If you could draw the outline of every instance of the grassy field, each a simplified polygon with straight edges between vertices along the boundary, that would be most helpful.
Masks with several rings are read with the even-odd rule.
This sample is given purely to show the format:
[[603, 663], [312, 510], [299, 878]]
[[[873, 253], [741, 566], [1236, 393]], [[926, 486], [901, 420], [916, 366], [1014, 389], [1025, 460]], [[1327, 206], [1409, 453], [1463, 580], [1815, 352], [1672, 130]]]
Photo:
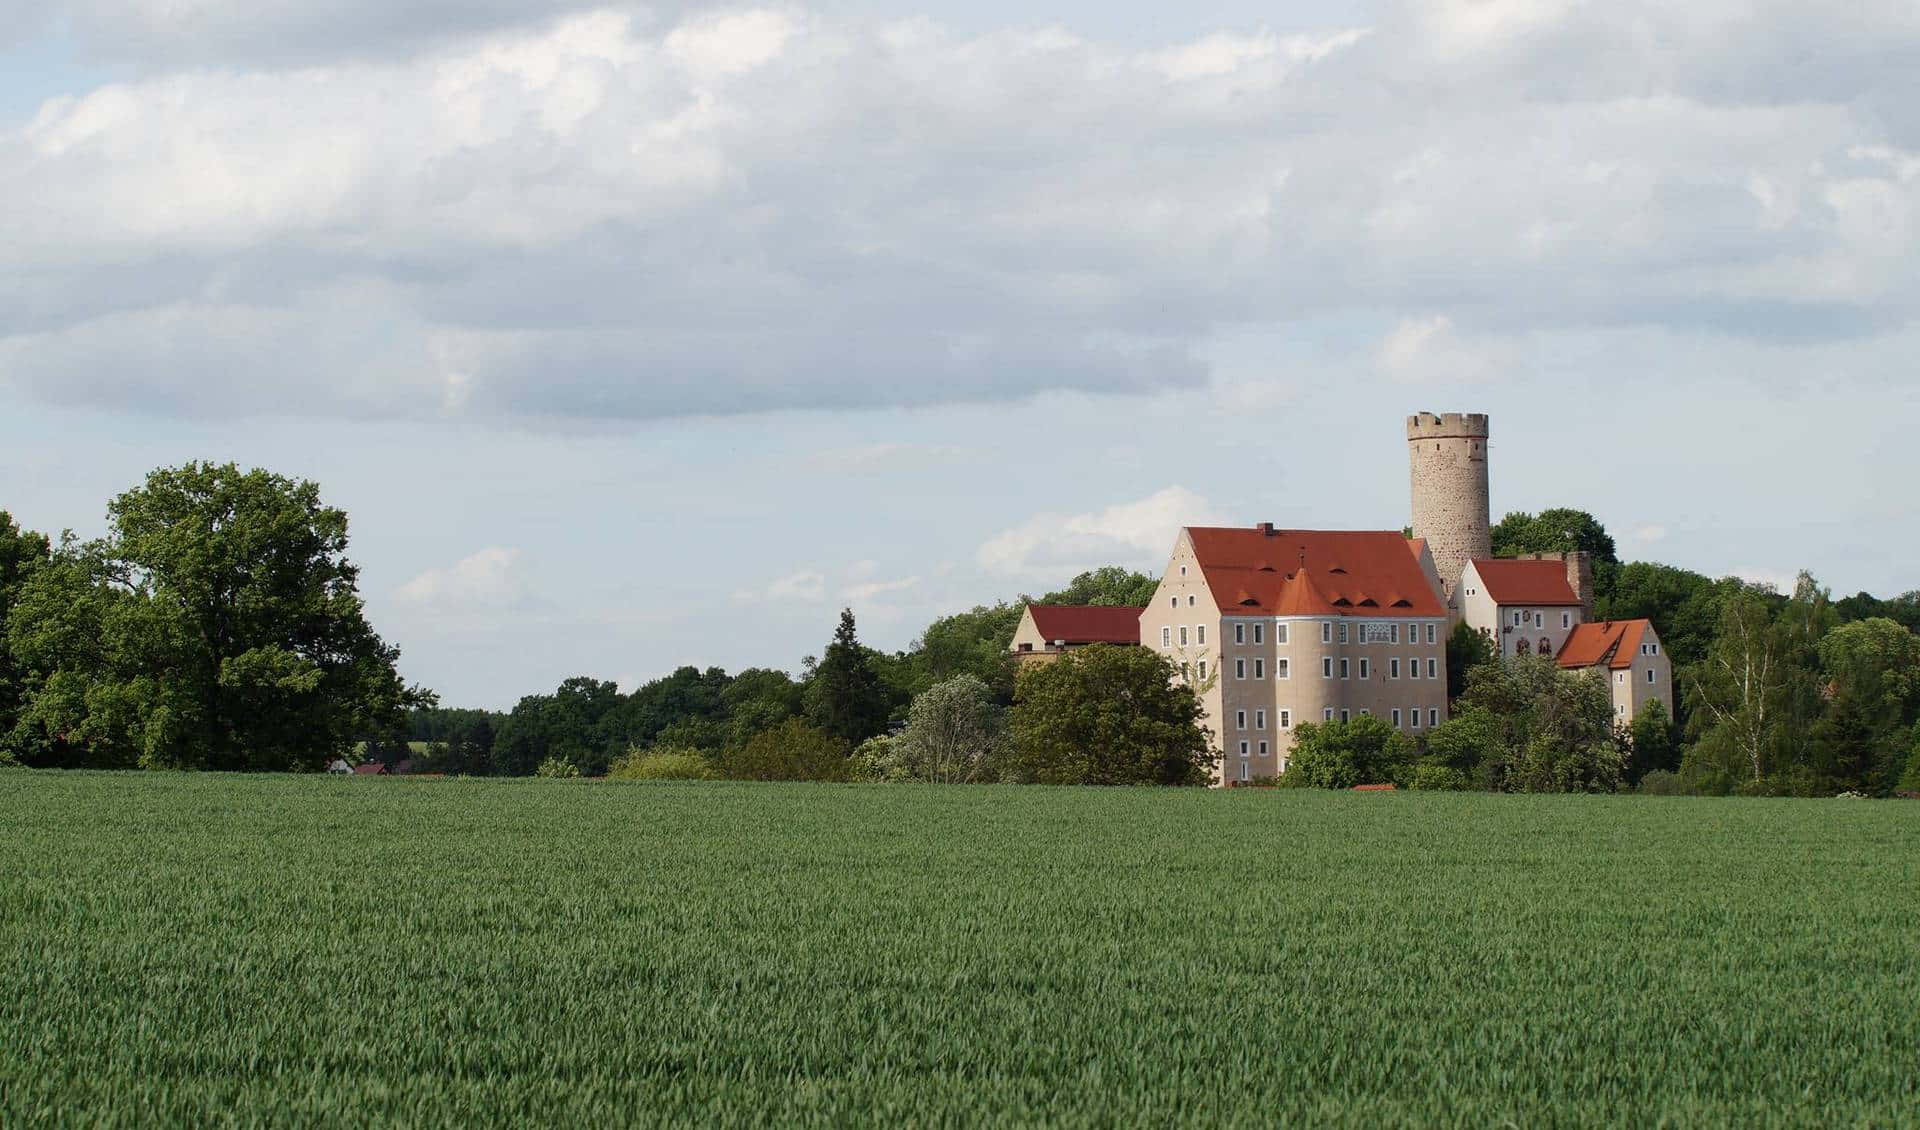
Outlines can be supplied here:
[[722, 1124], [1433, 1125], [1920, 1125], [1920, 803], [888, 787], [381, 780], [0, 772], [0, 1125]]

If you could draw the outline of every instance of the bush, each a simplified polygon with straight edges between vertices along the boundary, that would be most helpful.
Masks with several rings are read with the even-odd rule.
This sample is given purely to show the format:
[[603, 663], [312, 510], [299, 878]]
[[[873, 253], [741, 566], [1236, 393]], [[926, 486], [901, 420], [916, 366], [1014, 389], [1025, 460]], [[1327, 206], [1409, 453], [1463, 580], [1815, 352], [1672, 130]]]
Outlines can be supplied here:
[[1463, 770], [1444, 764], [1424, 761], [1413, 766], [1407, 777], [1406, 788], [1419, 791], [1468, 791], [1473, 787], [1469, 776]]
[[913, 781], [915, 777], [908, 765], [898, 738], [888, 735], [881, 735], [866, 740], [854, 751], [855, 775], [860, 780], [884, 783], [897, 783]]
[[1400, 783], [1413, 759], [1414, 746], [1410, 739], [1377, 717], [1365, 714], [1344, 722], [1301, 723], [1296, 729], [1293, 746], [1284, 776], [1293, 784], [1332, 789], [1345, 789], [1364, 784]]
[[1664, 796], [1677, 796], [1688, 795], [1689, 791], [1679, 774], [1666, 770], [1654, 770], [1647, 772], [1641, 779], [1637, 790], [1641, 795]]
[[822, 781], [841, 782], [859, 779], [858, 767], [847, 742], [832, 736], [798, 718], [790, 718], [779, 725], [756, 735], [742, 747], [722, 754], [719, 766], [722, 775], [731, 779], [773, 781]]
[[706, 757], [696, 749], [659, 747], [651, 750], [634, 750], [612, 762], [607, 775], [611, 779], [634, 780], [717, 780], [718, 775]]
[[535, 769], [534, 776], [548, 778], [580, 778], [581, 772], [572, 762], [556, 756], [551, 756], [542, 761]]
[[1066, 785], [1204, 785], [1215, 763], [1199, 700], [1187, 685], [1175, 681], [1179, 671], [1151, 648], [1097, 644], [1067, 652], [1053, 661], [1026, 665], [1018, 674], [1016, 701], [1009, 718], [1014, 742], [1002, 776], [1015, 782]]

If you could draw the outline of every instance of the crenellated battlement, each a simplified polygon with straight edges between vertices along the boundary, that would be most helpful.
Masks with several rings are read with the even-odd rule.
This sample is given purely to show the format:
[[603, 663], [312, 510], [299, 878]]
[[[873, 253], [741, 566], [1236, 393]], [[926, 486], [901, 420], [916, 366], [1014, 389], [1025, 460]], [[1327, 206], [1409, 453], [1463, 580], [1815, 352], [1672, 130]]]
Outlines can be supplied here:
[[1409, 441], [1428, 439], [1459, 438], [1487, 439], [1489, 435], [1489, 415], [1481, 413], [1452, 413], [1438, 414], [1423, 412], [1407, 417], [1407, 434]]

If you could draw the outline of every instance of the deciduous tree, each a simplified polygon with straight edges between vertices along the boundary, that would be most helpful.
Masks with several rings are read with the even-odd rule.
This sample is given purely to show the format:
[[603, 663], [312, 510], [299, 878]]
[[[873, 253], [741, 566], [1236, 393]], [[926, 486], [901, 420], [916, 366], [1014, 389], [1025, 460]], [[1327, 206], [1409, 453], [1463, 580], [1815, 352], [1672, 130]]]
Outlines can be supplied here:
[[1149, 648], [1094, 645], [1069, 651], [1053, 661], [1028, 665], [1020, 674], [1010, 721], [1012, 744], [1007, 767], [1013, 780], [1052, 784], [1134, 785], [1138, 784], [1185, 785], [1205, 783], [1216, 760], [1209, 736], [1201, 725], [1202, 709], [1191, 688], [1175, 682], [1176, 668]]

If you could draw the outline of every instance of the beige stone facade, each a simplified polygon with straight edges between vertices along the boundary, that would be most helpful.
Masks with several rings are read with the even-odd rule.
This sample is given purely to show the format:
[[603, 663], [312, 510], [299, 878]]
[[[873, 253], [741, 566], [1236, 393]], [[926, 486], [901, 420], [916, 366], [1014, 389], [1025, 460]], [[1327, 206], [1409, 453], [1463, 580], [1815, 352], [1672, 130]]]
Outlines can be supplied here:
[[1607, 682], [1616, 726], [1628, 726], [1651, 701], [1660, 701], [1671, 719], [1675, 709], [1672, 664], [1662, 640], [1649, 620], [1590, 623], [1577, 631], [1558, 661], [1563, 669], [1586, 671]]
[[1446, 595], [1451, 602], [1468, 561], [1491, 556], [1488, 446], [1489, 420], [1485, 414], [1421, 413], [1408, 418], [1407, 429], [1410, 459], [1413, 536], [1427, 541]]

